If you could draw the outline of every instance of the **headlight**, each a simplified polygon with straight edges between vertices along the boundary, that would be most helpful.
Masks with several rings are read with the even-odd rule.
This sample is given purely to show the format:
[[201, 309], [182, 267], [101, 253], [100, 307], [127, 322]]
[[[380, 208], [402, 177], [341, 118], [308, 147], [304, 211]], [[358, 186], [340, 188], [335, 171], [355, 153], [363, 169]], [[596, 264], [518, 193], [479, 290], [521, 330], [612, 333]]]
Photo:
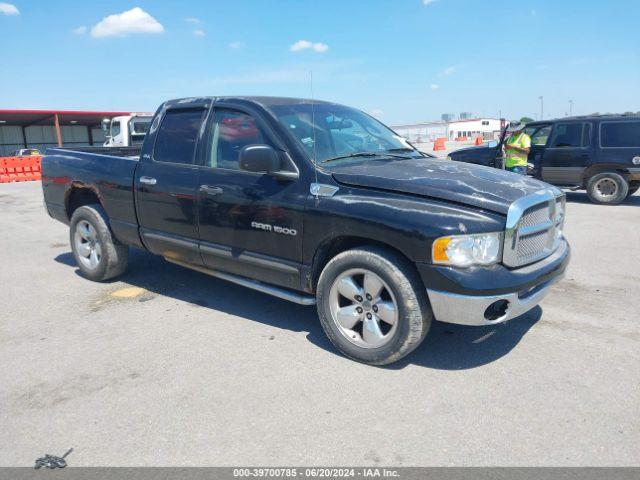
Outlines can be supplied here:
[[565, 209], [566, 200], [564, 196], [556, 198], [556, 216], [555, 221], [556, 223], [555, 240], [556, 245], [560, 241], [563, 236], [563, 227], [564, 223]]
[[460, 267], [468, 267], [474, 265], [490, 265], [499, 262], [501, 257], [502, 237], [502, 232], [441, 237], [434, 241], [432, 248], [432, 258], [434, 263], [449, 265]]

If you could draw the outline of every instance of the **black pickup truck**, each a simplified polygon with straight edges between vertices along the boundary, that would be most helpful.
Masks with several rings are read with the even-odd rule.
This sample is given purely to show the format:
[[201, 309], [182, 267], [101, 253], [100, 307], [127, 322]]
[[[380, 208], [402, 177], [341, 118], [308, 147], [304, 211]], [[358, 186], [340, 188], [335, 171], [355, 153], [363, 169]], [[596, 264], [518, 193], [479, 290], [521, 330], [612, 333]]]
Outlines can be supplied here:
[[562, 234], [566, 198], [558, 189], [536, 180], [490, 168], [427, 158], [378, 121], [360, 111], [332, 103], [297, 99], [254, 97], [209, 97], [166, 101], [156, 113], [139, 158], [50, 148], [42, 163], [45, 205], [50, 216], [70, 225], [71, 248], [82, 274], [99, 282], [125, 272], [129, 246], [147, 249], [171, 262], [285, 299], [307, 305], [316, 304], [323, 328], [336, 347], [348, 357], [378, 366], [399, 360], [422, 343], [433, 319], [468, 325], [490, 325], [517, 317], [537, 305], [553, 283], [562, 277], [570, 258], [569, 247]]
[[[576, 117], [529, 123], [524, 130], [533, 140], [529, 156], [529, 175], [554, 185], [575, 190], [585, 189], [591, 201], [595, 203], [613, 205], [621, 203], [624, 199], [636, 193], [640, 187], [640, 116], [622, 115], [597, 115], [599, 116]], [[488, 166], [502, 168], [502, 145], [504, 138], [504, 131], [501, 141], [486, 146], [465, 148], [448, 154], [451, 160]]]

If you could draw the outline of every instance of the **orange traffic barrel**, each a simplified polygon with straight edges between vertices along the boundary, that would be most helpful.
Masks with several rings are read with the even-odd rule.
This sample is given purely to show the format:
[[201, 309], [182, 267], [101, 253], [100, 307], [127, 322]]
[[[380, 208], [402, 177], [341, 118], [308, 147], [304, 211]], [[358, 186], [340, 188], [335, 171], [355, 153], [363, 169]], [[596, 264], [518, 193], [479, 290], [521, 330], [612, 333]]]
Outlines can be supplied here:
[[433, 150], [434, 151], [439, 151], [446, 150], [445, 141], [446, 143], [446, 138], [437, 138], [434, 143]]

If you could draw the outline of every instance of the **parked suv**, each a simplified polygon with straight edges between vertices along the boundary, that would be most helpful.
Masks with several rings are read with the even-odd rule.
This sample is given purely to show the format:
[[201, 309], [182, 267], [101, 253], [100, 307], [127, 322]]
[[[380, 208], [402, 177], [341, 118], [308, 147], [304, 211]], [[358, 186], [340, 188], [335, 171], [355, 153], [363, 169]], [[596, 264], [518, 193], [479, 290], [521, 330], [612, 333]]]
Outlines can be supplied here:
[[[603, 204], [617, 204], [640, 189], [640, 116], [611, 115], [600, 116], [577, 117], [529, 123], [524, 130], [532, 138], [532, 147], [529, 155], [530, 175], [551, 184], [576, 190], [585, 189], [592, 202]], [[449, 155], [452, 160], [502, 168], [502, 147], [504, 135], [502, 141], [486, 146], [463, 149], [453, 152]]]

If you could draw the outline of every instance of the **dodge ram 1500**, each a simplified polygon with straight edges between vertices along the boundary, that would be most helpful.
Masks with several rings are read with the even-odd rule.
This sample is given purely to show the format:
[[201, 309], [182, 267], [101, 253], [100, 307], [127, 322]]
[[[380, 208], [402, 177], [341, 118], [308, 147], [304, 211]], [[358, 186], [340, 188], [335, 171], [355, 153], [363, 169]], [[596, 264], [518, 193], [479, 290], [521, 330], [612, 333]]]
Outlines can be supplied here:
[[397, 361], [416, 348], [428, 333], [432, 319], [468, 325], [491, 325], [518, 317], [534, 307], [563, 275], [570, 258], [569, 246], [562, 234], [566, 199], [559, 189], [527, 177], [486, 167], [428, 158], [374, 118], [358, 110], [332, 103], [299, 99], [256, 97], [205, 97], [164, 102], [154, 116], [139, 158], [51, 148], [42, 161], [44, 203], [50, 216], [69, 225], [71, 249], [82, 274], [95, 282], [113, 278], [126, 271], [129, 246], [145, 249], [180, 265], [304, 305], [316, 304], [322, 327], [335, 346], [348, 357], [379, 366]]

